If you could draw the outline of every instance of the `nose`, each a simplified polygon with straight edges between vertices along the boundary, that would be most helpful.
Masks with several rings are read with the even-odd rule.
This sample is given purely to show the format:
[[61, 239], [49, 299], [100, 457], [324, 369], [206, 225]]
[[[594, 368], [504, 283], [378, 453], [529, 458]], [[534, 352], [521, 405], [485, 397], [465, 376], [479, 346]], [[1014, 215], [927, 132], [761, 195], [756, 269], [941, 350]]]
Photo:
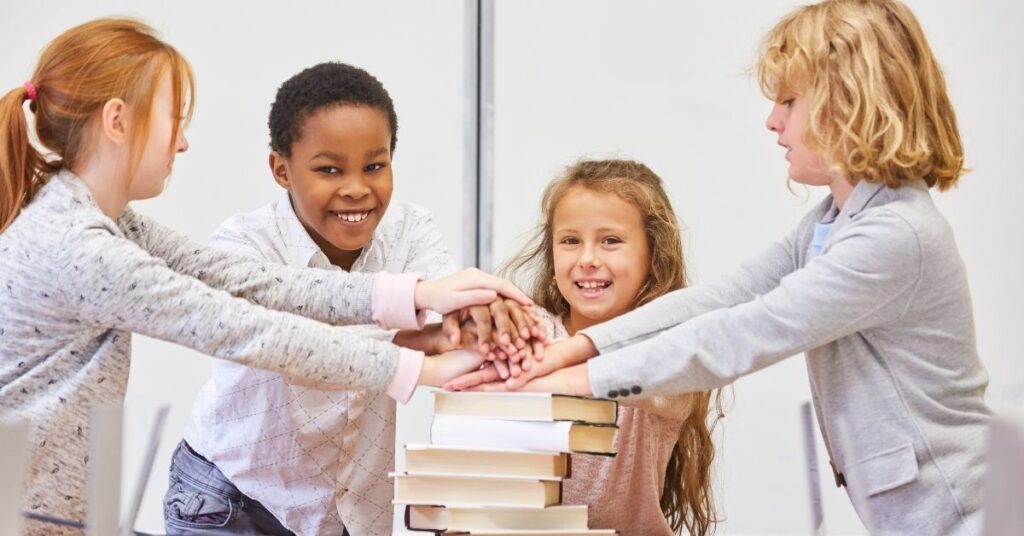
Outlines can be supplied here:
[[578, 261], [580, 268], [595, 268], [600, 266], [600, 256], [594, 245], [588, 244], [584, 244]]
[[189, 147], [189, 144], [183, 130], [179, 130], [178, 136], [178, 140], [176, 144], [176, 153], [183, 153], [187, 151]]
[[766, 121], [766, 127], [770, 132], [781, 133], [784, 128], [784, 125], [782, 113], [785, 107], [781, 104], [775, 103]]
[[362, 174], [357, 173], [350, 176], [347, 180], [343, 180], [338, 189], [337, 194], [342, 197], [346, 197], [354, 200], [358, 200], [364, 198], [372, 193]]

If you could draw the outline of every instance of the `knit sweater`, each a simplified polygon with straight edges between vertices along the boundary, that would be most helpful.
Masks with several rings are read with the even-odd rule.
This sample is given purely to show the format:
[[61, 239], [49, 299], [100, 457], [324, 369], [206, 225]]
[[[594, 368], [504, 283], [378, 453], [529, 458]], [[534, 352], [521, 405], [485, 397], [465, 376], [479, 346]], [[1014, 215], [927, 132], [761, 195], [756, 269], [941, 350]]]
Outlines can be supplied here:
[[[323, 388], [384, 390], [398, 368], [399, 349], [389, 342], [353, 336], [330, 324], [369, 323], [376, 275], [305, 269], [265, 263], [205, 248], [129, 209], [115, 223], [100, 210], [86, 185], [66, 170], [50, 178], [0, 237], [0, 423], [28, 421], [33, 428], [31, 465], [24, 508], [34, 512], [75, 520], [84, 520], [90, 410], [101, 403], [122, 403], [128, 379], [132, 332], [180, 344], [213, 356], [278, 372], [295, 381]], [[58, 527], [29, 523], [29, 533], [59, 534]]]

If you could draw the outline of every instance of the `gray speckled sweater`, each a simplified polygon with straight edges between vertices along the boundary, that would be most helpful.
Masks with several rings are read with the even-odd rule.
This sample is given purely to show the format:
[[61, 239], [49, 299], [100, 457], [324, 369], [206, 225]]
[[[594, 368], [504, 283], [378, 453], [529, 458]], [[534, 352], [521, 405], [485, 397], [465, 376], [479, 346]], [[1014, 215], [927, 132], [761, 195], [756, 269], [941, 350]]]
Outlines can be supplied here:
[[[356, 337], [328, 324], [370, 323], [373, 274], [293, 268], [261, 262], [208, 249], [129, 210], [116, 223], [101, 212], [86, 185], [66, 171], [52, 177], [0, 238], [0, 422], [29, 421], [34, 426], [32, 460], [25, 507], [31, 511], [78, 520], [84, 519], [89, 412], [97, 404], [122, 401], [128, 380], [131, 332], [175, 342], [210, 355], [277, 372], [325, 388], [386, 388], [397, 367], [398, 349], [388, 342]], [[30, 525], [28, 532], [54, 534], [58, 528]]]

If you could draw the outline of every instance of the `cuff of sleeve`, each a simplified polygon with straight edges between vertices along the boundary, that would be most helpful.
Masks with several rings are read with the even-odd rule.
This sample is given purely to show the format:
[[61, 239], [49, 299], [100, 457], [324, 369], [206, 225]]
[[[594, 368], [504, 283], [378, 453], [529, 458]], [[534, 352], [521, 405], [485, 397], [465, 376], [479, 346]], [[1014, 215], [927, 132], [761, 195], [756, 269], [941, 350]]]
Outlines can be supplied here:
[[592, 396], [600, 398], [615, 398], [615, 395], [609, 396], [610, 391], [618, 390], [620, 386], [612, 383], [615, 374], [613, 362], [605, 356], [598, 356], [587, 361], [588, 379]]
[[407, 403], [414, 393], [420, 374], [423, 365], [424, 353], [400, 347], [397, 370], [386, 391], [387, 395], [402, 404]]
[[372, 293], [372, 317], [375, 324], [383, 329], [422, 329], [425, 323], [426, 311], [417, 312], [415, 306], [415, 286], [421, 278], [416, 274], [393, 274], [382, 272], [375, 277]]
[[588, 338], [597, 350], [599, 354], [604, 354], [615, 348], [613, 346], [616, 342], [614, 334], [611, 330], [602, 328], [600, 324], [579, 331], [578, 334], [582, 334]]

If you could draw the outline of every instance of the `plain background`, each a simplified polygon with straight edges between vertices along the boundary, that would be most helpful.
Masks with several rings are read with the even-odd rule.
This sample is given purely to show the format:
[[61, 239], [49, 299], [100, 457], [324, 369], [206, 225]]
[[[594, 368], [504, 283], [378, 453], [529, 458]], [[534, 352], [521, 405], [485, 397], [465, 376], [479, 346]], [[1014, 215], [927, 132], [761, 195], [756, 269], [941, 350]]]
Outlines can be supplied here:
[[[495, 260], [516, 252], [537, 220], [540, 190], [560, 169], [582, 156], [634, 158], [645, 162], [665, 180], [685, 230], [685, 247], [692, 283], [709, 282], [784, 234], [824, 192], [786, 189], [786, 162], [763, 123], [771, 107], [748, 72], [761, 36], [796, 3], [789, 1], [664, 2], [499, 0], [495, 10], [495, 192], [493, 207]], [[454, 257], [461, 259], [463, 198], [463, 4], [462, 0], [282, 3], [117, 1], [4, 3], [0, 20], [0, 88], [13, 89], [28, 79], [41, 46], [65, 29], [100, 15], [130, 15], [143, 18], [190, 59], [198, 76], [198, 101], [187, 154], [180, 156], [168, 191], [158, 199], [136, 204], [138, 209], [202, 242], [230, 214], [254, 209], [280, 195], [268, 172], [266, 117], [277, 85], [304, 67], [337, 59], [363, 67], [380, 78], [394, 98], [401, 126], [395, 164], [396, 198], [415, 202], [433, 210]], [[980, 353], [992, 377], [988, 400], [998, 409], [1024, 406], [1024, 370], [1016, 360], [1024, 290], [1017, 280], [1024, 267], [1020, 233], [1024, 217], [1016, 204], [1024, 190], [1017, 167], [1022, 146], [1024, 37], [1016, 31], [1024, 6], [1013, 1], [911, 0], [945, 73], [972, 171], [955, 190], [935, 197], [953, 225], [971, 281]], [[727, 417], [718, 429], [717, 487], [725, 534], [806, 534], [808, 516], [797, 405], [809, 398], [802, 356], [737, 381], [731, 389]], [[194, 395], [210, 375], [209, 358], [172, 344], [136, 337], [128, 401], [125, 483], [133, 483], [146, 423], [156, 405], [170, 403], [172, 409], [137, 529], [162, 531], [161, 504], [170, 454], [186, 422]], [[822, 481], [827, 524], [831, 533], [863, 532], [842, 490], [836, 490], [823, 466]], [[430, 409], [430, 393], [421, 393], [399, 414], [399, 443], [424, 440]]]

